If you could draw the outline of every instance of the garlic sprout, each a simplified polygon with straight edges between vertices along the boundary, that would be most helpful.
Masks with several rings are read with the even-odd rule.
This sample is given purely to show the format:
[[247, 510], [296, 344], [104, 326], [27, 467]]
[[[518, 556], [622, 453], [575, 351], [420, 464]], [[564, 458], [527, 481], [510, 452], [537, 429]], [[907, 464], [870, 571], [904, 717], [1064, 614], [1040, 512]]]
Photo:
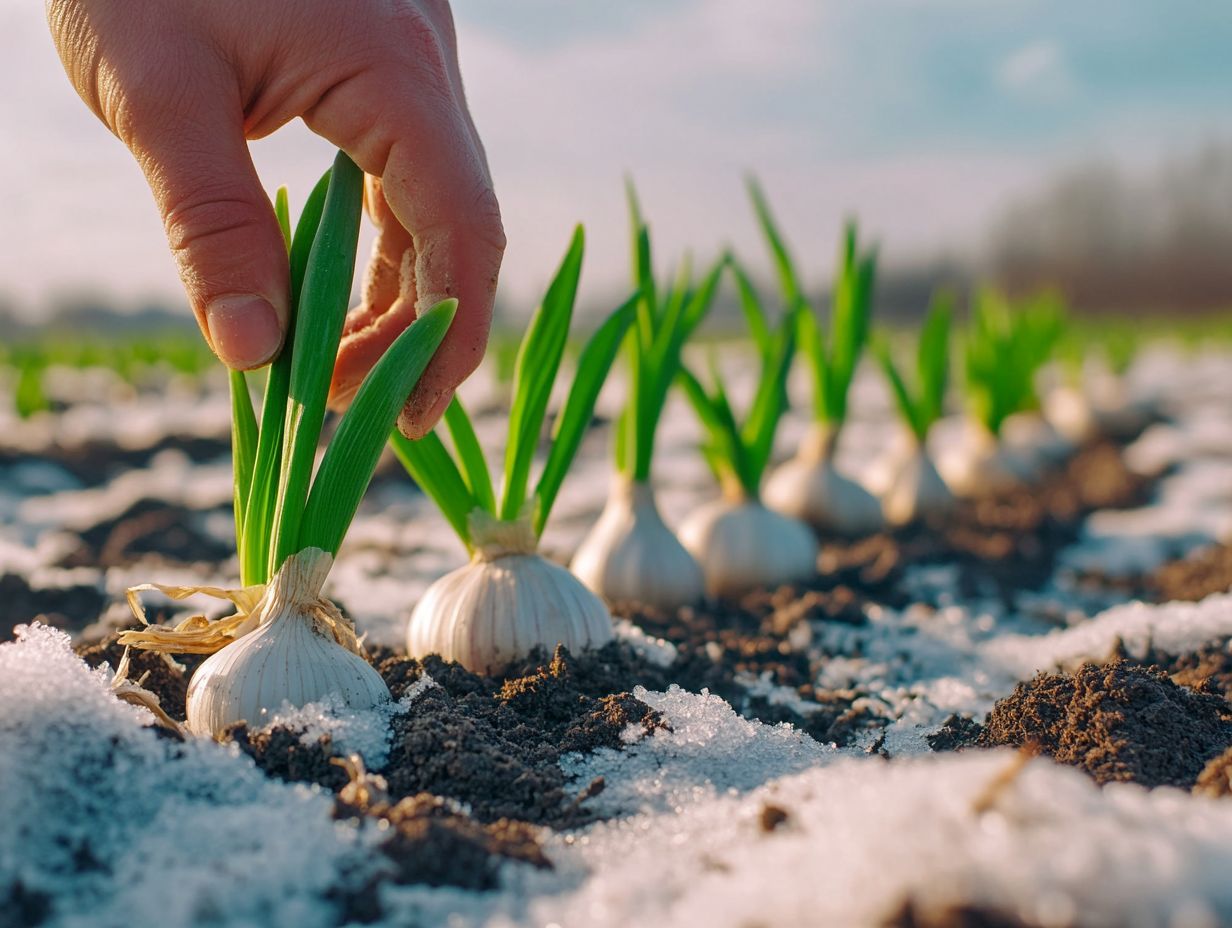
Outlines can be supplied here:
[[[861, 251], [854, 222], [847, 224], [833, 291], [830, 330], [824, 340], [816, 316], [808, 303], [794, 265], [759, 186], [750, 183], [751, 197], [764, 235], [774, 257], [784, 301], [797, 315], [799, 327], [798, 339], [813, 378], [813, 423], [796, 456], [771, 473], [764, 490], [765, 501], [775, 510], [808, 523], [818, 530], [849, 536], [869, 535], [883, 525], [881, 504], [863, 485], [836, 470], [833, 457], [847, 416], [849, 390], [867, 339], [876, 266], [875, 250]], [[736, 277], [746, 304], [751, 290], [746, 277], [738, 273]]]
[[1013, 444], [1003, 441], [1006, 423], [1016, 412], [1037, 415], [1040, 405], [1034, 383], [1037, 372], [1049, 357], [1065, 326], [1061, 303], [1048, 294], [1014, 305], [1000, 292], [983, 289], [975, 297], [965, 344], [965, 360], [969, 421], [961, 439], [938, 458], [942, 474], [954, 493], [967, 496], [999, 491], [1035, 479], [1048, 461], [1039, 448], [1048, 436], [1046, 431], [1031, 431], [1028, 417], [1027, 438], [1016, 438]]
[[188, 729], [194, 733], [220, 736], [229, 725], [242, 721], [257, 724], [286, 703], [296, 707], [333, 695], [350, 707], [365, 708], [390, 697], [382, 680], [363, 658], [353, 627], [320, 592], [374, 470], [391, 427], [451, 324], [457, 303], [449, 299], [424, 313], [398, 337], [365, 378], [313, 474], [326, 403], [350, 293], [361, 210], [363, 173], [342, 152], [311, 194], [292, 238], [284, 190], [274, 205], [288, 243], [292, 289], [292, 325], [284, 349], [269, 371], [259, 425], [244, 373], [232, 373], [234, 506], [242, 589], [143, 586], [132, 589], [129, 600], [139, 621], [146, 622], [137, 594], [153, 589], [178, 600], [201, 593], [233, 602], [236, 613], [213, 623], [197, 615], [172, 628], [150, 627], [123, 632], [120, 642], [161, 652], [213, 654], [189, 680]]
[[539, 540], [560, 487], [588, 427], [598, 395], [636, 311], [635, 298], [617, 309], [588, 341], [579, 358], [574, 382], [556, 421], [548, 456], [532, 493], [529, 489], [533, 460], [569, 332], [583, 256], [584, 238], [578, 227], [563, 262], [528, 327], [517, 356], [502, 493], [498, 500], [484, 455], [469, 417], [456, 398], [447, 409], [444, 422], [453, 446], [452, 453], [435, 431], [415, 442], [394, 434], [393, 449], [418, 485], [435, 502], [468, 549], [471, 562], [435, 581], [412, 611], [406, 636], [412, 657], [435, 653], [477, 672], [495, 672], [538, 647], [550, 650], [560, 643], [574, 651], [601, 646], [612, 638], [611, 617], [604, 603], [568, 571], [538, 555]]
[[896, 455], [889, 468], [889, 481], [881, 496], [886, 521], [892, 525], [902, 525], [923, 519], [928, 520], [943, 516], [953, 508], [955, 499], [936, 467], [927, 449], [928, 435], [933, 425], [942, 415], [949, 374], [950, 330], [953, 311], [953, 295], [943, 291], [935, 295], [921, 331], [917, 348], [915, 387], [911, 386], [895, 364], [887, 341], [876, 343], [876, 354], [889, 384], [895, 405], [906, 428], [908, 439], [905, 449]]
[[609, 601], [634, 600], [657, 608], [672, 609], [700, 600], [705, 590], [702, 570], [661, 517], [656, 504], [651, 472], [655, 435], [671, 385], [679, 368], [682, 347], [709, 310], [723, 266], [719, 262], [694, 289], [687, 260], [671, 287], [660, 295], [653, 274], [649, 234], [631, 185], [628, 192], [633, 232], [633, 271], [638, 303], [637, 317], [625, 341], [630, 363], [630, 396], [616, 429], [616, 474], [604, 511], [577, 551], [570, 565], [572, 572], [593, 591]]
[[779, 420], [787, 405], [786, 382], [794, 353], [799, 307], [789, 310], [776, 329], [771, 330], [754, 290], [748, 286], [744, 305], [760, 355], [761, 371], [756, 392], [743, 423], [738, 424], [713, 356], [709, 389], [683, 365], [677, 377], [706, 432], [702, 452], [720, 484], [723, 497], [694, 512], [680, 528], [680, 540], [703, 568], [707, 593], [714, 595], [737, 595], [754, 588], [810, 579], [816, 572], [818, 545], [810, 529], [799, 521], [765, 508], [760, 499], [761, 479], [769, 460]]

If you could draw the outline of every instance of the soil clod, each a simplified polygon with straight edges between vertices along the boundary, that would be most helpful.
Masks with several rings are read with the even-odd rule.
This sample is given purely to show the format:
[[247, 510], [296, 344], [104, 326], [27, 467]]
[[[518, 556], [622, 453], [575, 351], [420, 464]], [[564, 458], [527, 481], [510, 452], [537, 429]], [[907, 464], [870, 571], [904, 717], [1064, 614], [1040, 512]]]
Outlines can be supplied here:
[[1031, 746], [1061, 763], [1079, 767], [1100, 783], [1131, 781], [1150, 787], [1168, 785], [1191, 788], [1206, 764], [1232, 744], [1232, 706], [1221, 696], [1197, 692], [1176, 684], [1162, 669], [1145, 667], [1124, 659], [1101, 665], [1087, 663], [1072, 673], [1041, 673], [1031, 681], [1019, 684], [1014, 693], [996, 703], [977, 742], [982, 745]]

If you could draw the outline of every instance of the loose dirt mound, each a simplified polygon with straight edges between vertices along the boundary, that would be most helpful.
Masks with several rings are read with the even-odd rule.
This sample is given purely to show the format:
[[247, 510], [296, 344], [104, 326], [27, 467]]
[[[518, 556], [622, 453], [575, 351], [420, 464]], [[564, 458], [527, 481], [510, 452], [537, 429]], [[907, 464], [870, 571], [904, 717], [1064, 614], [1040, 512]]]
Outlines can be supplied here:
[[1232, 744], [1232, 708], [1222, 696], [1196, 692], [1174, 683], [1164, 671], [1121, 659], [1105, 665], [1085, 664], [1074, 673], [1040, 674], [1030, 682], [1019, 684], [1013, 694], [999, 701], [989, 715], [979, 743], [985, 746], [1005, 745], [1033, 748], [1060, 762], [1081, 768], [1099, 782], [1130, 781], [1151, 787], [1165, 785], [1191, 788], [1207, 763]]

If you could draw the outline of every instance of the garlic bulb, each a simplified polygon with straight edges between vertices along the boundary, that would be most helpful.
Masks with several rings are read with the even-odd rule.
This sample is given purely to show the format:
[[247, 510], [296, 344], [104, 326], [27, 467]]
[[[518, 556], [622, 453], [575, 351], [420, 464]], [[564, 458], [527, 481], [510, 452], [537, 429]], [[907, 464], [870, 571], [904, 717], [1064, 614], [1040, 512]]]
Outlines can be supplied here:
[[833, 464], [833, 434], [821, 426], [814, 426], [803, 442], [797, 455], [776, 469], [767, 480], [763, 496], [769, 506], [780, 513], [805, 522], [820, 530], [847, 536], [868, 535], [880, 530], [884, 523], [881, 504], [863, 485], [838, 473]]
[[1035, 467], [1011, 449], [1007, 448], [983, 425], [969, 420], [956, 439], [946, 444], [937, 458], [938, 469], [946, 484], [958, 496], [970, 496], [1003, 491], [1033, 480], [1036, 475]]
[[1077, 445], [1095, 439], [1100, 430], [1096, 414], [1085, 394], [1080, 389], [1063, 384], [1049, 391], [1044, 400], [1044, 413], [1053, 427], [1062, 435]]
[[882, 504], [887, 522], [898, 527], [921, 519], [928, 520], [943, 516], [953, 509], [956, 499], [926, 451], [916, 444], [908, 454], [895, 462], [891, 469], [891, 477], [882, 497]]
[[610, 613], [602, 601], [566, 569], [537, 554], [537, 540], [527, 521], [499, 522], [476, 513], [470, 518], [475, 553], [470, 563], [443, 576], [430, 586], [411, 613], [407, 634], [408, 652], [416, 658], [435, 653], [476, 672], [494, 673], [538, 647], [550, 651], [561, 643], [573, 652], [600, 647], [614, 638]]
[[635, 601], [663, 609], [674, 609], [695, 602], [704, 595], [705, 583], [702, 569], [663, 521], [656, 506], [653, 487], [617, 474], [604, 510], [574, 556], [569, 568], [588, 588], [609, 601]]
[[713, 595], [737, 595], [758, 587], [775, 587], [785, 583], [810, 579], [817, 571], [818, 544], [810, 528], [800, 521], [770, 510], [757, 501], [724, 497], [705, 505], [688, 518], [680, 528], [680, 541], [701, 565], [704, 573], [707, 592]]
[[1106, 369], [1097, 369], [1087, 373], [1086, 386], [1091, 408], [1095, 417], [1100, 433], [1113, 439], [1126, 440], [1134, 437], [1148, 425], [1154, 413], [1154, 409], [1149, 401], [1131, 396], [1124, 378]]
[[1074, 442], [1062, 435], [1045, 416], [1035, 411], [1025, 411], [1012, 414], [1005, 419], [1001, 429], [1001, 442], [1008, 449], [1039, 470], [1061, 463], [1075, 451]]
[[214, 653], [191, 677], [187, 695], [187, 728], [197, 734], [219, 736], [230, 725], [242, 721], [259, 726], [286, 703], [297, 708], [333, 695], [351, 709], [371, 708], [391, 698], [388, 688], [374, 668], [361, 656], [338, 643], [333, 632], [337, 622], [346, 622], [331, 603], [321, 597], [321, 589], [333, 563], [329, 553], [311, 547], [288, 559], [269, 585], [253, 614], [257, 627]]

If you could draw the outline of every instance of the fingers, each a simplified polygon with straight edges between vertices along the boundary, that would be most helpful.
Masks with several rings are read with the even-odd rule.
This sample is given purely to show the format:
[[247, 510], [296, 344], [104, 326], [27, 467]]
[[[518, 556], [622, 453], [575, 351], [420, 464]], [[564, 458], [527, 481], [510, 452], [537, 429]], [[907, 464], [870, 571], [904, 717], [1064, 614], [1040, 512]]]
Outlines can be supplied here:
[[[497, 278], [505, 244], [499, 209], [484, 160], [452, 77], [450, 50], [425, 16], [400, 18], [400, 30], [383, 62], [334, 87], [304, 118], [311, 128], [348, 152], [366, 172], [382, 177], [378, 190], [369, 189], [369, 208], [376, 218], [388, 207], [363, 308], [351, 326], [338, 363], [345, 376], [356, 376], [378, 344], [387, 344], [418, 313], [446, 298], [456, 297], [460, 305], [452, 327], [408, 403], [399, 426], [410, 437], [419, 437], [432, 427], [452, 392], [479, 364], [486, 344]], [[388, 305], [400, 311], [388, 322], [380, 305], [388, 294], [389, 268], [402, 244], [413, 253], [412, 291]], [[341, 395], [349, 384], [335, 381]], [[408, 233], [400, 239], [396, 226]]]
[[396, 233], [406, 238], [407, 247], [401, 249], [401, 267], [394, 269], [388, 257], [382, 254], [381, 242], [385, 226], [379, 234], [365, 288], [365, 301], [349, 317], [331, 382], [330, 403], [335, 409], [346, 407], [357, 391], [365, 375], [398, 336], [416, 318], [415, 293], [415, 254], [408, 235], [395, 223]]
[[[153, 97], [148, 108], [139, 103], [127, 122], [132, 130], [122, 135], [142, 166], [164, 221], [167, 237], [195, 313], [212, 349], [232, 369], [251, 369], [272, 360], [281, 346], [288, 316], [288, 270], [285, 246], [271, 205], [254, 169], [243, 133], [241, 108], [235, 89], [201, 79], [191, 95]], [[174, 103], [174, 110], [164, 111], [164, 100]]]

